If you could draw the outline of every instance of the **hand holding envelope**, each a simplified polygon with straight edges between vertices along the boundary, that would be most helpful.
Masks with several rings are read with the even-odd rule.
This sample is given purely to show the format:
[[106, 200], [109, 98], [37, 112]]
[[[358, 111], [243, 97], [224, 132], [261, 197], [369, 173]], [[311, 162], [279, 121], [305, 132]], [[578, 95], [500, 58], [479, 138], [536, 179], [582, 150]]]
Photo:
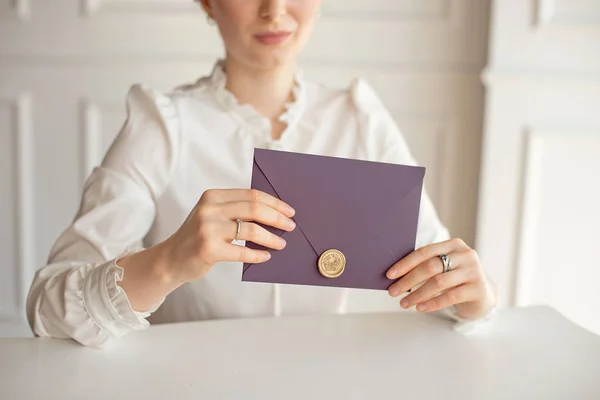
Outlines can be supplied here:
[[[496, 305], [495, 289], [483, 272], [476, 252], [459, 239], [436, 242], [414, 251], [424, 173], [424, 168], [264, 150], [256, 150], [252, 178], [252, 189], [215, 189], [206, 191], [179, 229], [168, 239], [144, 252], [134, 253], [119, 260], [120, 264], [148, 265], [149, 260], [159, 260], [157, 267], [165, 279], [164, 293], [158, 293], [156, 298], [161, 298], [184, 283], [202, 278], [216, 262], [243, 261], [242, 281], [266, 282], [386, 290], [395, 297], [421, 284], [419, 288], [402, 300], [402, 307], [417, 305], [417, 311], [432, 311], [454, 305], [463, 317], [476, 317], [486, 313]], [[134, 306], [147, 309], [155, 303], [150, 296], [145, 295]], [[445, 271], [439, 257], [447, 253], [454, 266]], [[246, 242], [244, 247], [231, 242], [235, 237]], [[144, 258], [136, 263], [135, 257]]]
[[[425, 171], [423, 167], [381, 163], [269, 150], [255, 149], [251, 187], [293, 206], [296, 211], [293, 217], [298, 227], [290, 231], [263, 225], [270, 233], [285, 238], [287, 245], [284, 249], [272, 252], [271, 260], [258, 264], [250, 262], [243, 263], [242, 281], [264, 282], [386, 290], [394, 297], [422, 285], [400, 302], [403, 308], [417, 305], [417, 311], [430, 312], [455, 305], [459, 315], [468, 319], [482, 317], [494, 309], [497, 301], [494, 284], [484, 274], [476, 252], [459, 239], [453, 239], [438, 243], [432, 243], [415, 251], [415, 246]], [[247, 249], [265, 250], [265, 246], [252, 242], [246, 242]]]
[[[260, 149], [255, 149], [251, 187], [271, 195], [295, 208], [296, 229], [288, 232], [269, 226], [264, 226], [268, 231], [285, 239], [287, 243], [285, 249], [273, 252], [270, 260], [261, 264], [245, 263], [243, 267], [242, 280], [247, 281], [386, 290], [394, 282], [386, 277], [386, 272], [391, 266], [414, 250], [425, 169], [420, 167], [364, 161]], [[245, 245], [250, 249], [265, 250], [264, 246], [248, 241]]]

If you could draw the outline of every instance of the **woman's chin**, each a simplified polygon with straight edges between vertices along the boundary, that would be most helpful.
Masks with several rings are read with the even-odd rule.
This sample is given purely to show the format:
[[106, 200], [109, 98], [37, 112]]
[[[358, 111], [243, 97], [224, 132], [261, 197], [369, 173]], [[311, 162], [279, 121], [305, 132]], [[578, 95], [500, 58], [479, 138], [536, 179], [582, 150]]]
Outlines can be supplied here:
[[274, 69], [296, 64], [296, 56], [289, 55], [275, 54], [261, 54], [259, 57], [255, 58], [255, 62], [256, 66], [262, 69]]
[[257, 48], [251, 50], [253, 50], [247, 59], [254, 68], [263, 69], [272, 69], [295, 64], [299, 52], [291, 48], [279, 47], [260, 46]]

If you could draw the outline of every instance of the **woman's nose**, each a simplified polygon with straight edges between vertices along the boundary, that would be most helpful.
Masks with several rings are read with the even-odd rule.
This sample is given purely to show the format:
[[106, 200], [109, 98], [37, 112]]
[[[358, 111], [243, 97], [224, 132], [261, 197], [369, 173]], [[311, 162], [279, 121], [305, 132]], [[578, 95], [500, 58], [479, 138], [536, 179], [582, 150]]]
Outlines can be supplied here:
[[267, 18], [265, 19], [275, 20], [286, 13], [286, 4], [287, 0], [263, 0], [260, 10], [260, 14], [261, 18]]

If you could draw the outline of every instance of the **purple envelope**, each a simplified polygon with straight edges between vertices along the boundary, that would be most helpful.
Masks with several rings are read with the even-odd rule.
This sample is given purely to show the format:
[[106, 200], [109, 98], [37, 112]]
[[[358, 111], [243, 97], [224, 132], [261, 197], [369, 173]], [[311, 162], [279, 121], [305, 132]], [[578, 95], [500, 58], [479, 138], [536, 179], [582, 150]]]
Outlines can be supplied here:
[[[264, 263], [250, 264], [244, 263], [241, 281], [263, 282], [385, 290], [394, 282], [385, 276], [386, 271], [397, 261], [414, 251], [425, 168], [417, 166], [410, 166], [295, 153], [291, 152], [260, 149], [255, 149], [251, 187], [268, 193], [291, 205], [297, 211], [293, 219], [297, 225], [295, 231], [287, 232], [268, 226], [262, 226], [287, 240], [287, 247], [280, 251], [269, 249], [272, 255], [271, 259]], [[345, 255], [346, 265], [344, 272], [337, 278], [324, 277], [319, 271], [318, 261], [321, 254], [330, 249], [336, 249]], [[245, 242], [248, 248], [265, 250], [265, 248], [252, 242]]]

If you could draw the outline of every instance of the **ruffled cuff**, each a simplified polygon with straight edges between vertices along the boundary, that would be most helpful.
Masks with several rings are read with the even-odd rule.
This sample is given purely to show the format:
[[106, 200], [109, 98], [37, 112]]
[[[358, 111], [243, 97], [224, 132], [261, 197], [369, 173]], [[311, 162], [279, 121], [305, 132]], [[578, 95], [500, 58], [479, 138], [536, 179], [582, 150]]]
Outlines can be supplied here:
[[138, 312], [133, 309], [125, 292], [118, 284], [123, 278], [124, 271], [116, 262], [120, 257], [100, 266], [96, 267], [86, 276], [83, 287], [83, 294], [85, 306], [93, 321], [111, 336], [120, 336], [129, 331], [145, 329], [150, 326], [146, 318], [161, 305], [162, 301], [157, 304], [153, 309], [146, 312]]

